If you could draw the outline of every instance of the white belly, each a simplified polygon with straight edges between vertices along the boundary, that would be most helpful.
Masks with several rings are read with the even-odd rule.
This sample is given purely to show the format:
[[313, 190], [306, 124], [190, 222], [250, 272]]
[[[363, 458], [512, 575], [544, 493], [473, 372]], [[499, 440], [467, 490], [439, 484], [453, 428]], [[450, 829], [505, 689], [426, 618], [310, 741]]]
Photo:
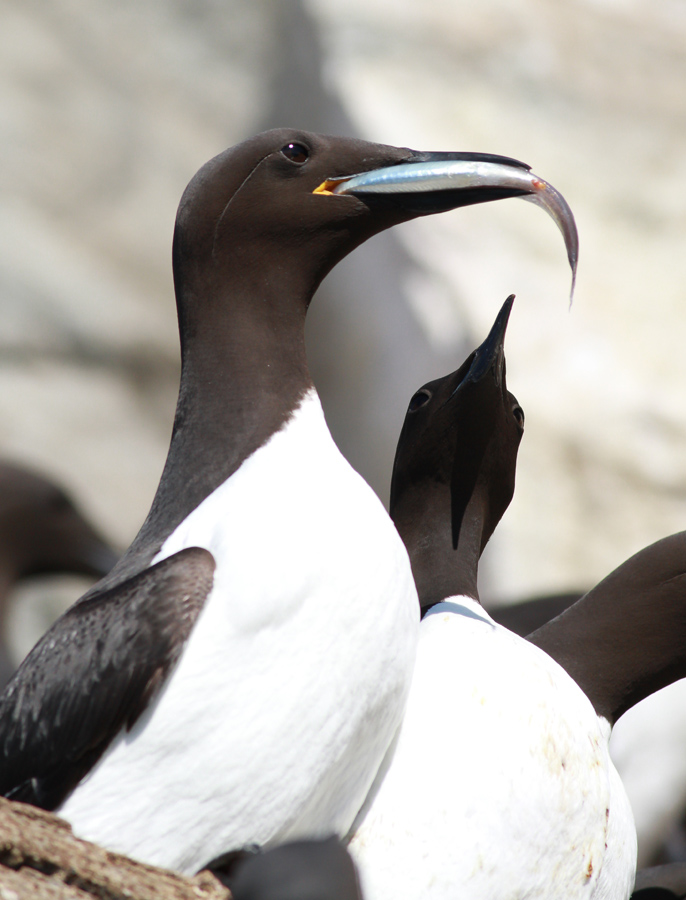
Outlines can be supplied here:
[[130, 732], [120, 734], [98, 765], [59, 809], [78, 835], [151, 863], [192, 872], [223, 852], [253, 843], [264, 845], [306, 835], [345, 834], [360, 807], [401, 718], [409, 688], [418, 632], [418, 602], [406, 553], [392, 523], [371, 490], [339, 454], [326, 427], [317, 396], [309, 395], [290, 423], [198, 507], [165, 543], [156, 561], [189, 546], [205, 546], [218, 561], [214, 586], [177, 666], [161, 695]]
[[[635, 830], [624, 791], [608, 756], [609, 726], [597, 717], [585, 694], [547, 654], [494, 623], [475, 601], [455, 597], [454, 602], [438, 605], [422, 623], [414, 680], [398, 742], [387, 773], [349, 846], [359, 866], [365, 900], [495, 900], [571, 900], [575, 898], [628, 897], [633, 883], [636, 849]], [[613, 877], [601, 877], [606, 867]]]

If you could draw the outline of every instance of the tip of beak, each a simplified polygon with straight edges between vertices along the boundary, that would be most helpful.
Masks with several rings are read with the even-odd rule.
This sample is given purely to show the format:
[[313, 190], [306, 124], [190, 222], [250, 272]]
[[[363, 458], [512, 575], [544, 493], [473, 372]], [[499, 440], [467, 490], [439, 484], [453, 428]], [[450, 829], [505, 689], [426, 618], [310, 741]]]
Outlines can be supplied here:
[[503, 304], [487, 337], [477, 350], [473, 363], [463, 383], [480, 381], [490, 370], [496, 367], [495, 382], [499, 386], [502, 380], [502, 367], [504, 359], [504, 342], [508, 323], [515, 296], [511, 293]]

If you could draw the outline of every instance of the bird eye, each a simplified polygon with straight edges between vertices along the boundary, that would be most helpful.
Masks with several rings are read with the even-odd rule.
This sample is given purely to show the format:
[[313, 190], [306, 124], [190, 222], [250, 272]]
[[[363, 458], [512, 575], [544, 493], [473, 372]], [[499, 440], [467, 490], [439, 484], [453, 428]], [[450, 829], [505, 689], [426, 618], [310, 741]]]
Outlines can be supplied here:
[[299, 164], [305, 163], [309, 157], [309, 151], [303, 144], [292, 142], [282, 147], [280, 152], [288, 159], [293, 162]]
[[515, 406], [513, 409], [513, 414], [518, 425], [522, 430], [524, 428], [525, 418], [524, 412], [520, 406]]
[[427, 389], [420, 389], [411, 399], [408, 406], [408, 412], [414, 412], [422, 407], [431, 400], [432, 395]]

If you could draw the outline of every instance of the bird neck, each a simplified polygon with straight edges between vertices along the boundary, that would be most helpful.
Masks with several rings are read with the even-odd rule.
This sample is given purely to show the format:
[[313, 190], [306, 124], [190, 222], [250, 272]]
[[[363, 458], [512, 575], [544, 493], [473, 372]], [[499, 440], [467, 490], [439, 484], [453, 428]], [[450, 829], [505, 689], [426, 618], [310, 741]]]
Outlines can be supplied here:
[[288, 291], [272, 271], [264, 270], [258, 278], [217, 279], [221, 287], [196, 282], [177, 286], [182, 361], [180, 387], [168, 457], [150, 512], [134, 542], [106, 582], [109, 587], [148, 565], [170, 533], [210, 494], [238, 470], [241, 464], [286, 423], [312, 385], [305, 353], [304, 326], [309, 297], [303, 290], [298, 294], [290, 281]]
[[[437, 484], [428, 490], [425, 485], [420, 488], [423, 512], [417, 514], [417, 506], [412, 501], [411, 490], [405, 497], [400, 508], [393, 512], [394, 521], [408, 549], [422, 610], [423, 613], [432, 606], [452, 596], [467, 596], [479, 602], [477, 582], [478, 564], [482, 549], [486, 507], [482, 493], [475, 490], [466, 508], [455, 548], [452, 531], [450, 510], [446, 508], [446, 486]], [[445, 514], [436, 514], [442, 506]]]

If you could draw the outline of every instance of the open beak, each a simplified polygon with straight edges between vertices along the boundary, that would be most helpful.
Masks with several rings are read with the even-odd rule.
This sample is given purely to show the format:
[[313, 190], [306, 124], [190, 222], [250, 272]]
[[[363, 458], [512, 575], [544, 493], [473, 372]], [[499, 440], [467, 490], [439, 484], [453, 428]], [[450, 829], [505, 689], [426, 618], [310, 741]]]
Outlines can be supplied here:
[[349, 176], [328, 179], [316, 189], [316, 193], [347, 194], [399, 206], [418, 215], [430, 214], [493, 200], [519, 196], [543, 208], [554, 220], [563, 236], [572, 273], [570, 301], [574, 290], [578, 257], [578, 236], [573, 213], [562, 195], [550, 184], [530, 171], [528, 166], [516, 160], [490, 154], [468, 153], [427, 153], [415, 152], [413, 160]]

